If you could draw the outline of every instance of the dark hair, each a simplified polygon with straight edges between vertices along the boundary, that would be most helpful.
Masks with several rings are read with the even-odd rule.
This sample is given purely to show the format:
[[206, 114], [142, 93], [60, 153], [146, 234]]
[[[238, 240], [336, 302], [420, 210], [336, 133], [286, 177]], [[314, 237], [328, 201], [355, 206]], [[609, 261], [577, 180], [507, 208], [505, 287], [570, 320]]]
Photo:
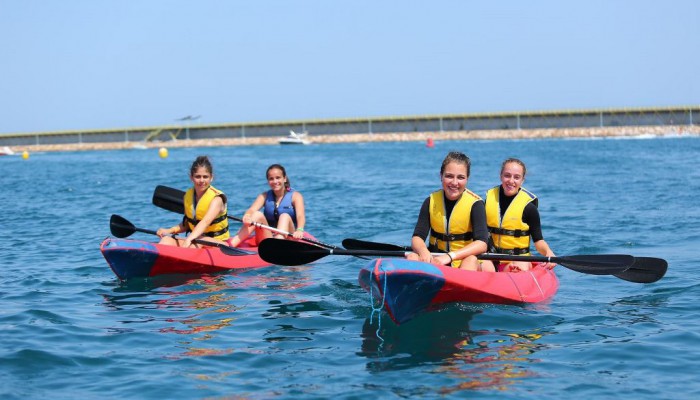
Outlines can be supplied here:
[[525, 178], [526, 172], [526, 167], [524, 163], [524, 162], [519, 159], [515, 158], [507, 158], [502, 164], [500, 174], [502, 174], [506, 164], [511, 163], [515, 163], [520, 165], [523, 169], [523, 178]]
[[442, 176], [446, 167], [450, 162], [454, 162], [463, 164], [466, 166], [467, 174], [468, 179], [470, 175], [470, 170], [471, 162], [468, 156], [461, 152], [455, 151], [450, 151], [447, 155], [443, 161], [441, 166], [440, 175]]
[[198, 156], [194, 162], [192, 164], [190, 171], [190, 175], [193, 176], [196, 172], [198, 168], [203, 167], [207, 170], [209, 174], [213, 175], [213, 168], [208, 156], [204, 155], [202, 156]]
[[285, 183], [285, 187], [286, 191], [290, 191], [291, 189], [290, 181], [288, 177], [285, 169], [282, 165], [278, 164], [272, 164], [267, 168], [266, 173], [266, 178], [268, 177], [270, 170], [274, 169], [278, 169], [282, 171], [282, 173], [283, 177], [287, 178]]

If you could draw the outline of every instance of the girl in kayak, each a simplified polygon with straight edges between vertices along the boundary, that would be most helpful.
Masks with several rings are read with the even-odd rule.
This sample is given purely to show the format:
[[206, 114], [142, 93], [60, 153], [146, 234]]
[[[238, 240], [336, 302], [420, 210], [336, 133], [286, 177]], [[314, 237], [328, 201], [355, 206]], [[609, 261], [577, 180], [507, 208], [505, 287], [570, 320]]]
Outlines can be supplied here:
[[[293, 238], [300, 239], [304, 237], [305, 216], [304, 200], [301, 193], [291, 188], [289, 179], [283, 166], [278, 164], [273, 164], [265, 171], [270, 190], [259, 194], [242, 218], [244, 224], [231, 241], [231, 246], [237, 246], [241, 243], [255, 231], [256, 243], [273, 236], [272, 232], [255, 225], [259, 224], [271, 226], [283, 231], [292, 232]], [[286, 236], [279, 234], [274, 234], [275, 238], [283, 238]]]
[[[452, 151], [446, 156], [441, 167], [440, 174], [442, 189], [434, 192], [427, 197], [422, 205], [412, 238], [412, 248], [414, 252], [409, 254], [406, 258], [442, 265], [450, 265], [456, 268], [478, 271], [482, 270], [493, 271], [493, 265], [483, 265], [475, 257], [487, 250], [488, 233], [483, 199], [466, 188], [470, 172], [470, 160], [464, 153]], [[431, 252], [446, 252], [434, 257]], [[430, 246], [426, 245], [427, 238]]]
[[[207, 156], [199, 156], [193, 163], [190, 170], [190, 179], [194, 185], [184, 194], [184, 217], [181, 223], [170, 228], [161, 228], [156, 232], [161, 238], [160, 243], [185, 247], [199, 247], [191, 242], [195, 239], [199, 239], [219, 243], [227, 244], [230, 237], [228, 226], [227, 211], [227, 199], [224, 193], [211, 186], [214, 177], [211, 162]], [[183, 239], [175, 238], [171, 235], [187, 232], [187, 237]]]
[[[526, 166], [521, 160], [514, 158], [508, 158], [502, 164], [500, 175], [501, 184], [487, 191], [485, 203], [488, 229], [490, 233], [489, 251], [495, 253], [518, 255], [530, 255], [530, 243], [533, 242], [536, 249], [543, 256], [552, 257], [556, 256], [542, 236], [537, 196], [522, 187], [526, 173]], [[530, 262], [522, 261], [501, 262], [499, 270], [510, 272], [528, 270], [533, 266]], [[484, 260], [484, 264], [490, 264], [493, 269], [493, 262]], [[555, 264], [545, 264], [549, 268], [553, 268]]]

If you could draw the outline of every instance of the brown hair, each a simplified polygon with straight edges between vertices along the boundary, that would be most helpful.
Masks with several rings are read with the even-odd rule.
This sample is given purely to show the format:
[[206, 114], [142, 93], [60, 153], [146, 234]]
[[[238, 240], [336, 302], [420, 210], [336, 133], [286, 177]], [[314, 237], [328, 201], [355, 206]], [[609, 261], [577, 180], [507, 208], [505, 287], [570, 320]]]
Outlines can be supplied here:
[[213, 175], [213, 168], [208, 156], [204, 155], [202, 156], [198, 156], [194, 162], [192, 163], [190, 171], [190, 175], [193, 176], [196, 172], [198, 168], [203, 167], [206, 169], [209, 174]]
[[519, 159], [515, 158], [507, 158], [502, 164], [500, 174], [502, 174], [504, 169], [505, 169], [506, 164], [510, 163], [514, 163], [518, 164], [522, 167], [523, 171], [523, 178], [525, 178], [526, 172], [526, 167], [524, 163], [524, 162]]
[[471, 162], [468, 156], [461, 152], [455, 151], [450, 151], [447, 155], [443, 161], [441, 166], [440, 175], [442, 176], [446, 167], [450, 162], [454, 162], [463, 164], [466, 166], [467, 174], [468, 179], [470, 175], [470, 170]]

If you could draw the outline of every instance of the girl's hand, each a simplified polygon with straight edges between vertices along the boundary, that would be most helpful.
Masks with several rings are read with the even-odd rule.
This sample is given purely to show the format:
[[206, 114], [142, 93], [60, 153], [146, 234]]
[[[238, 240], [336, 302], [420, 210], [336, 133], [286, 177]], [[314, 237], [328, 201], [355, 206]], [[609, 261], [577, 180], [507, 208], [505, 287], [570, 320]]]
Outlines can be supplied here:
[[419, 254], [420, 260], [421, 261], [429, 263], [432, 263], [434, 260], [431, 253], [430, 252], [426, 250], [425, 252], [422, 252]]
[[433, 263], [441, 265], [450, 266], [451, 266], [452, 260], [449, 255], [445, 254], [440, 254], [442, 255], [435, 256], [433, 259]]
[[544, 268], [551, 270], [558, 264], [554, 263], [545, 263], [544, 266]]

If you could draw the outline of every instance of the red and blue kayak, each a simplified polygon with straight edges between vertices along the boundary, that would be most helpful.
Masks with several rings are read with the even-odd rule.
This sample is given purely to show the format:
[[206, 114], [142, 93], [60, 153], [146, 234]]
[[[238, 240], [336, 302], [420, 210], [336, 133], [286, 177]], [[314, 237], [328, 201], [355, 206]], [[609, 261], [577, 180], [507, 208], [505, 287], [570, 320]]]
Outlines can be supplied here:
[[257, 252], [254, 239], [252, 236], [238, 247], [242, 250], [248, 250], [251, 254], [231, 255], [224, 254], [218, 247], [204, 246], [200, 248], [186, 248], [130, 239], [108, 238], [102, 242], [100, 249], [110, 267], [117, 277], [122, 280], [133, 278], [140, 278], [166, 274], [202, 274], [239, 271], [270, 266], [271, 264], [261, 259]]
[[359, 283], [364, 289], [372, 294], [373, 298], [381, 302], [392, 320], [398, 324], [406, 322], [423, 312], [443, 304], [458, 302], [509, 304], [536, 303], [545, 301], [553, 297], [558, 290], [559, 282], [553, 271], [537, 265], [529, 271], [515, 272], [483, 272], [469, 271], [399, 258], [381, 258], [372, 261], [359, 272]]

